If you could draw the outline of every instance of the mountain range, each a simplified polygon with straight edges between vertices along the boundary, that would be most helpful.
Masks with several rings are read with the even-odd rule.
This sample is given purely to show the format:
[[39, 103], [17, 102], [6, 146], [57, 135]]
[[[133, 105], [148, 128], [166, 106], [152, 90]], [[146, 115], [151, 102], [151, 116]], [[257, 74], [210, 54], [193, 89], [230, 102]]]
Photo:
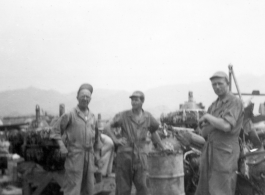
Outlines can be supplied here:
[[[11, 116], [31, 115], [35, 113], [35, 106], [38, 104], [43, 111], [51, 115], [57, 116], [59, 113], [59, 104], [65, 104], [66, 111], [68, 111], [72, 108], [77, 105], [76, 92], [65, 94], [60, 93], [54, 90], [45, 90], [32, 87], [27, 88], [0, 92], [0, 117]], [[167, 113], [178, 109], [180, 104], [182, 104], [186, 101], [188, 101], [188, 92], [192, 90], [194, 99], [198, 103], [202, 103], [206, 108], [217, 98], [213, 91], [209, 79], [201, 82], [181, 84], [162, 86], [144, 91], [146, 100], [144, 104], [144, 109], [152, 113], [157, 119], [163, 113]], [[122, 90], [94, 89], [90, 105], [90, 109], [96, 114], [101, 114], [103, 119], [107, 119], [114, 116], [118, 112], [131, 108], [129, 96], [132, 92], [128, 86], [128, 91]], [[265, 76], [256, 77], [251, 75], [242, 75], [237, 79], [241, 92], [250, 93], [254, 90], [258, 90], [263, 94], [265, 91]], [[254, 97], [252, 100], [256, 105], [265, 101], [264, 95], [259, 97]], [[233, 86], [233, 92], [237, 92], [234, 84]], [[249, 96], [243, 99], [247, 99], [251, 97]], [[254, 106], [256, 111], [258, 106]]]

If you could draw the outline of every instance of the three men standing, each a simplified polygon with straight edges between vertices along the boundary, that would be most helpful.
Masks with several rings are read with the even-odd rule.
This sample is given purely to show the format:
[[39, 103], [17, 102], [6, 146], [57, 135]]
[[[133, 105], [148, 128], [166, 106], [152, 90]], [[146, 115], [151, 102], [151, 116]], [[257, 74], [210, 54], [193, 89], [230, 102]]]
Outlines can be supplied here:
[[242, 101], [229, 92], [229, 82], [227, 74], [223, 72], [216, 72], [210, 79], [215, 93], [218, 97], [217, 100], [212, 103], [207, 112], [199, 121], [200, 126], [204, 135], [208, 135], [207, 140], [201, 155], [200, 174], [199, 183], [195, 195], [234, 195], [235, 192], [237, 175], [236, 175], [238, 159], [240, 153], [239, 142], [238, 140], [243, 121], [243, 110], [244, 110]]
[[[215, 93], [218, 97], [216, 101], [212, 103], [207, 112], [199, 121], [199, 123], [204, 135], [207, 135], [207, 142], [204, 147], [201, 158], [200, 169], [200, 177], [198, 186], [195, 195], [235, 195], [237, 163], [240, 151], [238, 139], [243, 120], [243, 103], [231, 93], [229, 91], [229, 83], [228, 76], [223, 72], [216, 72], [210, 79]], [[144, 111], [142, 107], [145, 99], [144, 93], [140, 91], [136, 91], [130, 96], [131, 100], [132, 109], [121, 112], [116, 115], [105, 128], [117, 146], [116, 165], [116, 195], [127, 195], [131, 193], [132, 183], [134, 183], [138, 195], [149, 195], [148, 189], [146, 183], [146, 176], [148, 167], [147, 162], [147, 158], [148, 146], [150, 142], [147, 135], [150, 133], [153, 141], [156, 142], [164, 151], [164, 147], [156, 131], [160, 125], [149, 112]], [[66, 173], [63, 188], [65, 195], [73, 195], [80, 194], [92, 195], [94, 183], [94, 161], [95, 133], [96, 121], [95, 117], [90, 111], [88, 107], [93, 89], [91, 85], [87, 84], [82, 84], [77, 93], [78, 106], [69, 113], [63, 115], [54, 128], [54, 138], [57, 139], [63, 153], [68, 153], [65, 164]], [[121, 128], [121, 138], [117, 138], [111, 128], [117, 128]], [[66, 148], [62, 140], [61, 131], [66, 134], [68, 144]]]

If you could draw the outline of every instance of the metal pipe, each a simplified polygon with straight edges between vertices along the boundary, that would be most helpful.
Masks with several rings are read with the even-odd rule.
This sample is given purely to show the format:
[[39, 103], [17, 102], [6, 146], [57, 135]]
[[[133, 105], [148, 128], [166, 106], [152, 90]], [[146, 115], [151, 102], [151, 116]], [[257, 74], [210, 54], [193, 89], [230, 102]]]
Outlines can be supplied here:
[[59, 116], [61, 117], [65, 112], [65, 105], [64, 104], [60, 104], [59, 107]]
[[38, 124], [40, 120], [40, 109], [39, 105], [36, 105], [36, 120]]
[[230, 63], [229, 67], [229, 71], [230, 71], [232, 76], [233, 76], [234, 81], [238, 92], [239, 97], [242, 101], [242, 99], [240, 91], [236, 78], [233, 70], [233, 67]]
[[[242, 97], [243, 95], [246, 96], [256, 96], [250, 93], [241, 93]], [[258, 96], [265, 96], [265, 94], [258, 94], [260, 95], [255, 95]], [[237, 93], [232, 93], [235, 95], [240, 95]]]
[[232, 74], [231, 76], [232, 72], [231, 74], [231, 69], [229, 67], [229, 90], [231, 93], [232, 89]]

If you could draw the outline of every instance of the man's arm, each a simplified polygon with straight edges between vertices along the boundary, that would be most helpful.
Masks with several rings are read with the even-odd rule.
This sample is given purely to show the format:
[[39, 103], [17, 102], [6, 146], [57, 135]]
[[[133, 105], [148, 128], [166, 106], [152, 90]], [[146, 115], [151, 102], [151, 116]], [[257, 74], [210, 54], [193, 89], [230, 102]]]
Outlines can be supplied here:
[[121, 125], [121, 115], [120, 113], [118, 114], [111, 120], [107, 124], [104, 128], [104, 129], [111, 138], [113, 141], [115, 145], [126, 145], [127, 143], [127, 142], [126, 138], [122, 138], [118, 139], [114, 133], [113, 128], [114, 127], [120, 127]]
[[206, 114], [200, 119], [199, 123], [206, 122], [210, 123], [215, 129], [220, 130], [225, 132], [229, 132], [232, 131], [233, 127], [236, 125], [239, 118], [242, 117], [243, 111], [243, 106], [242, 101], [238, 99], [233, 99], [235, 100], [230, 101], [228, 105], [226, 107], [223, 112], [220, 116], [216, 117], [210, 114], [208, 109], [208, 114]]
[[222, 118], [219, 118], [207, 113], [208, 114], [206, 114], [202, 117], [201, 118], [198, 123], [207, 122], [212, 126], [217, 129], [225, 132], [228, 132], [232, 130], [232, 128], [231, 124], [227, 122], [227, 121]]
[[202, 124], [199, 124], [200, 134], [202, 137], [207, 138], [207, 137], [211, 131], [213, 131], [215, 128], [207, 122], [208, 123], [203, 122]]
[[68, 114], [64, 114], [61, 118], [60, 117], [56, 123], [55, 123], [51, 129], [51, 138], [56, 140], [60, 148], [60, 152], [63, 154], [69, 153], [65, 146], [62, 139], [62, 132], [64, 132], [68, 125], [70, 121], [70, 115]]
[[158, 128], [159, 128], [159, 124], [157, 120], [150, 114], [150, 125], [149, 130], [151, 134], [152, 141], [156, 143], [162, 150], [165, 150], [165, 147], [161, 141], [161, 139], [157, 132]]
[[127, 139], [123, 137], [124, 138], [120, 138], [118, 139], [114, 133], [111, 127], [111, 123], [109, 123], [105, 126], [105, 130], [110, 137], [113, 141], [115, 145], [126, 145], [127, 143]]
[[161, 140], [157, 132], [156, 131], [152, 133], [151, 132], [152, 140], [156, 143], [157, 143], [162, 150], [165, 150], [165, 148], [161, 141]]

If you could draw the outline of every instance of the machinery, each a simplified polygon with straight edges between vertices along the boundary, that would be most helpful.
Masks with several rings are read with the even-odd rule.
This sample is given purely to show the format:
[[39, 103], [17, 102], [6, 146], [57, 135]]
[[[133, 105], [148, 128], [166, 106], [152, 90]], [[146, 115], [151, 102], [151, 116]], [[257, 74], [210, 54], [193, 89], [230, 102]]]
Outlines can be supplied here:
[[184, 187], [186, 195], [191, 195], [195, 192], [199, 177], [199, 173], [200, 151], [203, 146], [205, 142], [204, 138], [198, 134], [200, 134], [198, 126], [199, 119], [205, 114], [204, 106], [200, 103], [196, 103], [193, 98], [193, 93], [189, 91], [188, 97], [188, 101], [180, 105], [179, 110], [169, 113], [166, 115], [162, 114], [160, 119], [162, 126], [160, 137], [168, 139], [174, 144], [176, 143], [180, 143], [183, 153], [184, 180]]
[[65, 159], [60, 155], [59, 148], [55, 140], [50, 139], [50, 135], [51, 131], [50, 127], [46, 120], [40, 117], [40, 109], [38, 105], [36, 107], [36, 119], [32, 121], [32, 122], [29, 126], [27, 131], [24, 136], [23, 153], [22, 157], [23, 156], [26, 162], [27, 161], [31, 161], [36, 163], [40, 165], [47, 171], [54, 171], [63, 170], [64, 168], [64, 161]]
[[[196, 104], [193, 100], [193, 96], [192, 92], [189, 92], [189, 101], [182, 105], [180, 105], [180, 109], [166, 115], [162, 114], [160, 119], [163, 127], [161, 132], [163, 132], [161, 137], [165, 137], [172, 136], [180, 141], [184, 154], [183, 160], [185, 177], [185, 192], [187, 195], [191, 195], [195, 192], [199, 176], [200, 149], [204, 143], [198, 136], [199, 132], [198, 123], [199, 118], [205, 113], [203, 104]], [[238, 164], [239, 169], [237, 173], [238, 177], [237, 182], [236, 195], [265, 195], [265, 152], [263, 143], [265, 143], [265, 115], [254, 116], [253, 111], [254, 105], [250, 104], [245, 107], [245, 116], [244, 121], [250, 121], [254, 124], [255, 131], [251, 133], [246, 133], [245, 129], [243, 129], [240, 136], [241, 154]], [[233, 66], [229, 64], [229, 89], [232, 93], [232, 82], [234, 81], [237, 90], [234, 94], [239, 96], [242, 100], [242, 95], [257, 96], [265, 96], [265, 94], [261, 94], [258, 90], [255, 90], [251, 93], [241, 93], [233, 70]], [[255, 146], [259, 146], [260, 144], [259, 150], [255, 149]], [[257, 122], [260, 125], [255, 125]]]
[[163, 113], [160, 118], [161, 122], [161, 123], [178, 127], [184, 127], [188, 128], [197, 129], [199, 119], [205, 112], [204, 108], [206, 108], [200, 103], [197, 104], [193, 99], [193, 92], [189, 92], [188, 99], [188, 101], [183, 104], [180, 104], [180, 108], [177, 111], [169, 113], [168, 113], [165, 117]]
[[[51, 127], [56, 124], [65, 111], [65, 107], [62, 103], [59, 107], [59, 117], [54, 117], [51, 121], [49, 125], [45, 118], [40, 116], [40, 108], [37, 104], [36, 109], [36, 118], [31, 122], [27, 128], [26, 132], [23, 132], [23, 134], [14, 134], [10, 137], [12, 140], [16, 140], [22, 136], [22, 142], [19, 142], [19, 148], [22, 148], [20, 154], [20, 155], [26, 160], [18, 165], [18, 171], [23, 177], [23, 195], [62, 195], [63, 193], [60, 189], [64, 179], [64, 168], [65, 156], [61, 155], [59, 147], [56, 141], [51, 138]], [[95, 174], [95, 190], [94, 194], [97, 194], [103, 191], [114, 192], [115, 188], [115, 178], [102, 178], [101, 174], [96, 172]], [[102, 120], [100, 114], [99, 115], [98, 121]]]
[[[238, 163], [239, 167], [237, 181], [236, 195], [265, 195], [265, 154], [264, 147], [263, 143], [265, 138], [264, 129], [260, 129], [255, 126], [255, 122], [261, 122], [261, 121], [265, 122], [265, 115], [254, 116], [253, 111], [254, 104], [251, 104], [245, 108], [245, 114], [244, 121], [249, 119], [253, 125], [251, 128], [253, 129], [252, 133], [245, 133], [245, 128], [241, 133], [240, 140], [241, 138], [241, 155]], [[234, 82], [237, 89], [237, 93], [233, 93], [239, 96], [240, 99], [242, 99], [242, 95], [249, 96], [265, 96], [265, 94], [261, 94], [258, 90], [255, 90], [251, 93], [241, 93], [233, 70], [233, 66], [229, 64], [229, 78], [230, 84], [229, 88], [232, 92], [232, 78]], [[259, 146], [258, 151], [255, 145]]]

